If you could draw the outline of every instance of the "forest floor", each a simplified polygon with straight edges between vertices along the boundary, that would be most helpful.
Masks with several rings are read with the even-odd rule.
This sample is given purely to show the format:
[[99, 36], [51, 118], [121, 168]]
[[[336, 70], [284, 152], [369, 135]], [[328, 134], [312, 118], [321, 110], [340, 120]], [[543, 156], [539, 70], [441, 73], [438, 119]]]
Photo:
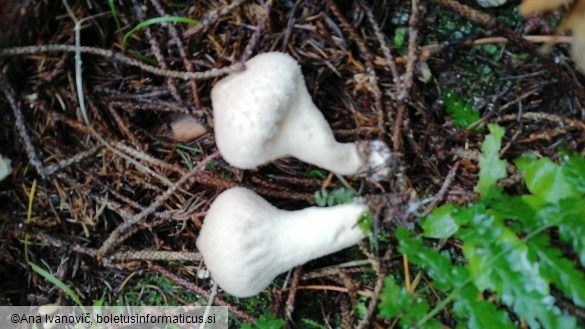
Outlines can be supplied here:
[[[562, 149], [584, 154], [585, 139], [583, 78], [569, 57], [568, 44], [560, 43], [543, 53], [541, 44], [522, 40], [521, 35], [551, 36], [562, 17], [561, 11], [527, 19], [518, 15], [516, 0], [497, 8], [483, 9], [471, 1], [466, 3], [482, 12], [449, 6], [450, 0], [414, 1], [265, 1], [70, 1], [68, 9], [59, 1], [3, 1], [6, 15], [0, 25], [0, 107], [0, 154], [12, 160], [12, 174], [0, 183], [0, 304], [22, 305], [55, 303], [73, 305], [72, 297], [30, 267], [34, 263], [71, 288], [86, 306], [102, 300], [106, 305], [207, 303], [210, 279], [197, 277], [203, 265], [194, 244], [209, 205], [219, 193], [233, 186], [249, 187], [280, 208], [294, 210], [314, 205], [315, 193], [326, 189], [328, 195], [353, 190], [382, 207], [375, 219], [380, 239], [375, 250], [369, 242], [295, 269], [283, 290], [284, 274], [257, 298], [237, 299], [221, 292], [214, 298], [217, 305], [228, 305], [234, 314], [234, 327], [270, 313], [303, 327], [388, 327], [388, 321], [376, 317], [375, 306], [384, 277], [389, 273], [400, 279], [409, 275], [392, 233], [400, 225], [416, 232], [419, 216], [444, 203], [464, 205], [477, 200], [478, 160], [489, 123], [505, 128], [500, 157], [510, 161], [528, 152], [559, 162]], [[290, 53], [301, 65], [309, 92], [341, 142], [376, 139], [384, 140], [401, 161], [390, 181], [343, 178], [289, 157], [251, 170], [239, 170], [228, 165], [220, 156], [214, 139], [210, 89], [226, 73], [239, 70], [241, 61], [270, 50]], [[190, 141], [174, 139], [169, 123], [187, 114], [198, 120], [205, 131]], [[522, 180], [512, 174], [502, 185], [511, 193], [523, 190]], [[138, 23], [165, 16], [179, 17], [164, 23], [154, 21], [128, 34]], [[446, 313], [437, 316], [446, 327], [454, 324]], [[76, 39], [84, 47], [75, 61]]]

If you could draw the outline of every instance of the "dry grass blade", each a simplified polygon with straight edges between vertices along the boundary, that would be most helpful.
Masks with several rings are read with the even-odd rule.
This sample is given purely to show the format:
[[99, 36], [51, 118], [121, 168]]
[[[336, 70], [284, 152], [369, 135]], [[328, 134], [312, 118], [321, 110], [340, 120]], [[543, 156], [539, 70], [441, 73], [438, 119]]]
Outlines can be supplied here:
[[14, 91], [7, 81], [0, 77], [0, 88], [3, 92], [5, 97], [7, 100], [15, 118], [15, 123], [20, 136], [23, 141], [30, 161], [37, 171], [40, 176], [45, 179], [49, 176], [33, 144], [27, 129], [24, 117], [16, 100], [16, 96]]

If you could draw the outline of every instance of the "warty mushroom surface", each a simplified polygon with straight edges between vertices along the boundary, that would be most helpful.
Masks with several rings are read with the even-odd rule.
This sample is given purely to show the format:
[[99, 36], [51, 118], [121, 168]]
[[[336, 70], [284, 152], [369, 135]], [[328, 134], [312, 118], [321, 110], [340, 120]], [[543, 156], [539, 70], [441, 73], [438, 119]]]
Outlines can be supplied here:
[[343, 143], [337, 142], [329, 125], [323, 115], [313, 102], [306, 86], [299, 64], [288, 54], [276, 52], [269, 52], [258, 55], [246, 62], [244, 71], [233, 73], [219, 81], [212, 89], [211, 95], [214, 117], [214, 127], [217, 146], [224, 159], [232, 166], [242, 169], [251, 169], [282, 157], [292, 156], [309, 163], [342, 175], [356, 175], [369, 176], [378, 180], [384, 179], [390, 175], [391, 152], [384, 142], [376, 140], [353, 143]]

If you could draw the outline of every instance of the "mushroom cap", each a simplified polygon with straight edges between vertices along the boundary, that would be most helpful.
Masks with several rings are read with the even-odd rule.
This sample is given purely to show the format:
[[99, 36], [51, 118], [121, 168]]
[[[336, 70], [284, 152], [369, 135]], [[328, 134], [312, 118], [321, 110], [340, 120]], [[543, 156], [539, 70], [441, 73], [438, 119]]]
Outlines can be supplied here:
[[270, 284], [276, 275], [271, 269], [278, 260], [273, 253], [272, 241], [269, 237], [273, 234], [271, 222], [278, 214], [279, 210], [248, 189], [236, 187], [224, 192], [217, 197], [207, 212], [204, 224], [199, 234], [196, 244], [212, 277], [224, 290], [237, 297], [248, 297], [256, 294]]
[[290, 55], [278, 52], [269, 52], [258, 55], [246, 62], [244, 71], [233, 73], [219, 81], [212, 89], [211, 96], [214, 115], [214, 125], [216, 142], [220, 152], [226, 161], [233, 166], [244, 169], [252, 169], [277, 157], [266, 151], [265, 145], [275, 138], [280, 130], [280, 126], [287, 113], [299, 87], [304, 88], [304, 80], [300, 66]]

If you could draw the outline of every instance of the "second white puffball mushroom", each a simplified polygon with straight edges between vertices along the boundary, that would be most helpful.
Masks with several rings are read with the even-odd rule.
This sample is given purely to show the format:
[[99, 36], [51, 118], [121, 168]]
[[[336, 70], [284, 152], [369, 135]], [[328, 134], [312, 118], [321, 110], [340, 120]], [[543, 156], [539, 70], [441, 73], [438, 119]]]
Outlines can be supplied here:
[[324, 208], [313, 207], [295, 211], [287, 211], [276, 208], [254, 192], [245, 188], [236, 187], [225, 191], [217, 197], [209, 209], [206, 216], [196, 244], [212, 277], [224, 291], [236, 297], [249, 297], [258, 294], [270, 284], [276, 276], [306, 262], [343, 249], [355, 244], [365, 237], [365, 233], [357, 226], [359, 216], [369, 208], [362, 204], [350, 204]]
[[292, 156], [306, 162], [343, 175], [364, 175], [379, 180], [389, 176], [391, 153], [386, 144], [377, 140], [358, 143], [341, 143], [337, 142], [327, 121], [313, 102], [307, 89], [299, 64], [288, 54], [276, 52], [269, 52], [258, 55], [246, 62], [244, 71], [233, 73], [219, 81], [212, 89], [211, 95], [214, 117], [214, 127], [217, 146], [224, 159], [232, 166], [242, 169], [251, 169], [281, 157]]

